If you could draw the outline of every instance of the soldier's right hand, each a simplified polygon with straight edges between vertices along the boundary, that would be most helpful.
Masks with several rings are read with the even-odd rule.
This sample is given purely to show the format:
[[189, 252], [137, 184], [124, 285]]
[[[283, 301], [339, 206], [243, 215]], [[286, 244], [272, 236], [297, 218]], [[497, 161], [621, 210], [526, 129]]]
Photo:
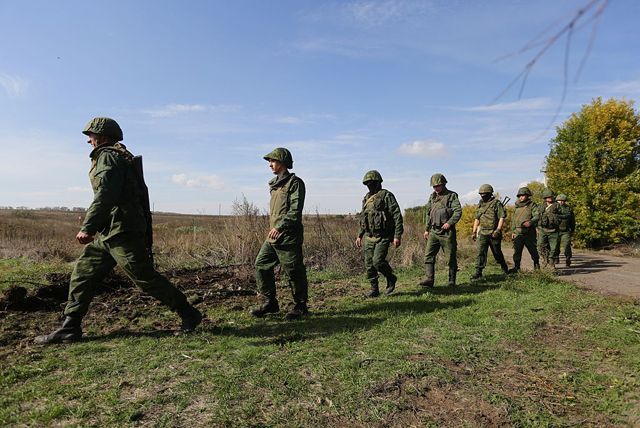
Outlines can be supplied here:
[[423, 234], [424, 239], [427, 240], [429, 236], [429, 231], [425, 231]]
[[94, 238], [95, 237], [84, 232], [80, 231], [76, 236], [76, 240], [81, 244], [87, 244], [93, 241]]
[[475, 241], [477, 240], [477, 232], [473, 232], [472, 235], [472, 240]]
[[515, 239], [516, 235], [516, 233], [512, 233], [512, 237], [511, 235], [512, 239]]
[[363, 238], [359, 237], [355, 240], [355, 243], [356, 247], [361, 248], [362, 246], [362, 239]]

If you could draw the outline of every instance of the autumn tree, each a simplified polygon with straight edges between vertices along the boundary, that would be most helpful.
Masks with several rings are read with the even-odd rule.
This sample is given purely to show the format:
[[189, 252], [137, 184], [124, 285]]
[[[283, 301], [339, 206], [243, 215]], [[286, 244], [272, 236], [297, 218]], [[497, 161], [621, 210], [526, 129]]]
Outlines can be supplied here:
[[632, 101], [611, 99], [604, 101], [598, 97], [556, 129], [558, 134], [552, 140], [549, 154], [546, 159], [547, 182], [552, 191], [567, 194], [569, 204], [573, 207], [577, 222], [576, 239], [590, 247], [596, 247], [635, 240], [640, 237], [640, 116], [635, 112]]

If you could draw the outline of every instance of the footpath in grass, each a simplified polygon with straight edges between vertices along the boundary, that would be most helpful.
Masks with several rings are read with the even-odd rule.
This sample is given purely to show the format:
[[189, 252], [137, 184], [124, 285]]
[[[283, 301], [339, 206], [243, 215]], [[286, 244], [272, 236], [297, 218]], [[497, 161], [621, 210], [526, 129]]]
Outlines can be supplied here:
[[[416, 285], [420, 274], [416, 269], [400, 272], [400, 283], [393, 296], [365, 299], [366, 285], [361, 278], [314, 277], [311, 286], [311, 318], [287, 323], [283, 313], [256, 320], [247, 315], [247, 308], [257, 300], [252, 296], [239, 296], [213, 304], [198, 303], [209, 319], [195, 334], [176, 336], [166, 326], [178, 324], [173, 314], [145, 300], [134, 302], [139, 311], [134, 320], [114, 313], [111, 320], [125, 325], [115, 330], [95, 317], [86, 318], [86, 339], [79, 343], [47, 347], [28, 346], [29, 340], [8, 338], [0, 343], [0, 425], [278, 426], [608, 426], [639, 426], [640, 422], [640, 306], [588, 293], [544, 274], [525, 274], [507, 278], [488, 269], [486, 280], [470, 285], [468, 271], [460, 273], [460, 288], [437, 287], [428, 293], [420, 293]], [[20, 321], [27, 328], [58, 321], [54, 312], [36, 312]]]

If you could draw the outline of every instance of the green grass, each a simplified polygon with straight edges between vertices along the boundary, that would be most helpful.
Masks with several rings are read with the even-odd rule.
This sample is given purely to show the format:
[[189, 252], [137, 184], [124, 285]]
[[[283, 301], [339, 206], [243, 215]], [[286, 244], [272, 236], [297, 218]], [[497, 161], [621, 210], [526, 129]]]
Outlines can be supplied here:
[[640, 308], [633, 304], [586, 293], [544, 274], [505, 278], [490, 269], [488, 279], [472, 286], [468, 282], [470, 271], [460, 272], [461, 288], [436, 287], [430, 294], [417, 293], [418, 269], [402, 271], [395, 295], [365, 300], [366, 285], [362, 278], [341, 278], [333, 273], [311, 275], [311, 317], [297, 322], [286, 322], [282, 313], [258, 320], [222, 304], [205, 308], [213, 323], [191, 335], [174, 337], [170, 332], [153, 330], [153, 319], [173, 316], [162, 308], [147, 312], [143, 331], [133, 326], [129, 332], [107, 333], [108, 327], [86, 325], [87, 339], [81, 343], [48, 347], [25, 346], [17, 350], [0, 349], [5, 356], [0, 374], [0, 425], [124, 425], [137, 423], [154, 426], [470, 426], [502, 425], [519, 426], [604, 425], [626, 426], [640, 423]]

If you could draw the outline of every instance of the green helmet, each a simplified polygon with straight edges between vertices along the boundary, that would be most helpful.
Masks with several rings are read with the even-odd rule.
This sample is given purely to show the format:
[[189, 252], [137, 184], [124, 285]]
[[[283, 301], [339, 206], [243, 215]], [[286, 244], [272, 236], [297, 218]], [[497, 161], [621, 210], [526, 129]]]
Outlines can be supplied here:
[[516, 196], [518, 196], [518, 197], [522, 195], [532, 196], [532, 194], [529, 188], [527, 187], [523, 187], [519, 188]]
[[432, 187], [438, 185], [444, 185], [448, 182], [447, 181], [444, 175], [440, 173], [436, 173], [431, 176], [430, 180], [430, 184]]
[[554, 196], [553, 192], [550, 189], [546, 188], [545, 188], [542, 193], [542, 198], [545, 199], [550, 197], [553, 198]]
[[564, 194], [559, 194], [556, 198], [556, 200], [561, 201], [565, 201], [567, 200], [567, 196]]
[[365, 184], [370, 181], [373, 181], [382, 182], [383, 180], [380, 174], [377, 170], [371, 170], [366, 173], [363, 178], [362, 182]]
[[293, 159], [291, 154], [289, 150], [285, 148], [279, 147], [262, 157], [266, 160], [277, 160], [283, 163], [287, 169], [293, 168]]
[[82, 132], [83, 134], [88, 135], [91, 133], [105, 136], [110, 138], [115, 141], [123, 141], [123, 134], [122, 130], [116, 121], [110, 118], [104, 117], [96, 117], [89, 121]]
[[489, 184], [484, 184], [480, 186], [479, 191], [478, 193], [481, 194], [486, 193], [490, 193], [492, 194], [494, 190], [492, 186]]

